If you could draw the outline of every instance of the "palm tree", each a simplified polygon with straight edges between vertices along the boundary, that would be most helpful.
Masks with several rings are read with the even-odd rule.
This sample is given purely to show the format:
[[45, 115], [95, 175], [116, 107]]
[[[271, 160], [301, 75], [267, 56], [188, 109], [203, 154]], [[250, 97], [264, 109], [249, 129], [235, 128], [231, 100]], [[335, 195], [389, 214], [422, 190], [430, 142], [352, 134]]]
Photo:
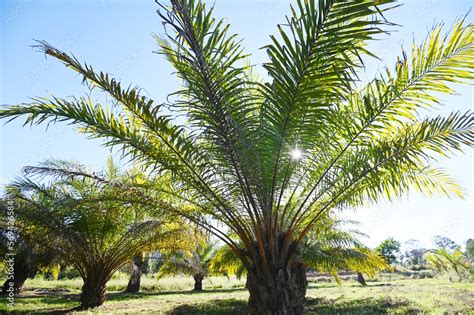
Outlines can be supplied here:
[[[325, 221], [320, 224], [317, 228], [310, 233], [302, 245], [302, 260], [305, 266], [317, 271], [330, 273], [339, 284], [342, 283], [337, 272], [343, 270], [348, 270], [357, 272], [358, 276], [357, 280], [363, 285], [365, 285], [365, 280], [361, 274], [364, 273], [373, 276], [380, 271], [392, 269], [383, 257], [375, 251], [365, 247], [357, 237], [366, 235], [356, 230], [349, 230], [342, 227], [347, 223], [357, 223], [333, 219], [328, 217]], [[234, 274], [239, 278], [246, 273], [244, 265], [240, 262], [232, 250], [227, 246], [223, 246], [219, 248], [211, 261], [211, 270], [217, 273]]]
[[[19, 294], [23, 289], [23, 285], [27, 279], [33, 277], [39, 272], [40, 268], [49, 266], [55, 261], [55, 254], [51, 249], [40, 246], [33, 241], [39, 236], [35, 234], [35, 230], [27, 232], [19, 229], [15, 232], [11, 231], [9, 236], [6, 226], [3, 222], [3, 217], [6, 207], [3, 202], [0, 202], [0, 209], [2, 216], [2, 230], [0, 233], [0, 249], [1, 261], [4, 265], [6, 270], [12, 269], [12, 272], [8, 274], [5, 281], [2, 286], [2, 295], [8, 294], [10, 291], [14, 294]], [[11, 246], [8, 244], [11, 240], [15, 243]], [[9, 251], [11, 247], [13, 250]]]
[[[439, 249], [429, 252], [425, 255], [426, 259], [431, 268], [437, 273], [447, 272], [448, 274], [452, 272], [457, 276], [458, 280], [469, 279], [474, 277], [474, 274], [470, 270], [471, 264], [466, 255], [458, 248], [450, 251], [445, 248], [439, 248]], [[453, 281], [453, 275], [450, 275], [448, 280]]]
[[209, 240], [208, 237], [204, 237], [195, 233], [194, 249], [190, 250], [185, 250], [181, 249], [161, 252], [165, 255], [164, 263], [160, 268], [158, 274], [158, 278], [167, 275], [184, 274], [192, 276], [194, 280], [194, 291], [203, 291], [202, 283], [205, 277], [209, 276], [211, 263], [216, 253], [217, 245], [216, 243]]
[[[381, 14], [395, 7], [391, 1], [296, 0], [284, 25], [279, 26], [279, 34], [265, 47], [269, 60], [263, 66], [268, 75], [262, 80], [257, 79], [237, 36], [230, 33], [226, 22], [213, 18], [213, 11], [199, 0], [170, 0], [170, 7], [159, 3], [159, 14], [165, 24], [166, 34], [157, 38], [160, 52], [174, 67], [183, 87], [168, 98], [169, 103], [159, 104], [140, 94], [140, 88], [125, 87], [118, 81], [41, 40], [37, 46], [44, 53], [57, 59], [82, 76], [85, 83], [111, 95], [114, 105], [98, 104], [87, 95], [68, 99], [56, 97], [36, 98], [31, 103], [9, 106], [0, 112], [0, 118], [26, 117], [26, 123], [37, 124], [48, 121], [67, 121], [92, 137], [104, 139], [107, 145], [121, 147], [127, 156], [160, 171], [170, 171], [180, 186], [179, 195], [201, 209], [201, 213], [183, 213], [186, 217], [210, 231], [233, 249], [248, 271], [249, 308], [251, 314], [302, 314], [307, 283], [300, 247], [306, 237], [327, 212], [403, 195], [412, 187], [428, 194], [462, 196], [462, 191], [447, 174], [429, 162], [438, 156], [447, 156], [473, 144], [473, 121], [471, 113], [453, 113], [445, 117], [420, 118], [420, 110], [439, 104], [439, 95], [454, 93], [449, 84], [473, 82], [473, 26], [462, 19], [443, 37], [441, 26], [433, 28], [421, 45], [413, 45], [410, 58], [403, 50], [392, 71], [387, 71], [366, 84], [359, 83], [357, 75], [366, 59], [376, 55], [366, 46], [369, 41], [380, 37], [393, 27]], [[168, 115], [170, 111], [188, 119], [181, 125]], [[226, 225], [227, 231], [207, 223], [216, 221]], [[231, 234], [237, 234], [242, 245], [232, 239]]]
[[[21, 225], [38, 231], [39, 238], [34, 240], [38, 245], [52, 250], [66, 262], [76, 268], [84, 281], [80, 298], [82, 307], [87, 309], [101, 305], [105, 301], [106, 285], [114, 273], [134, 256], [143, 251], [155, 249], [164, 246], [178, 246], [180, 241], [179, 233], [181, 229], [177, 222], [171, 223], [163, 213], [166, 203], [160, 205], [160, 201], [152, 202], [143, 199], [138, 189], [119, 189], [123, 177], [113, 172], [105, 173], [104, 180], [99, 174], [86, 171], [83, 167], [65, 162], [49, 162], [38, 167], [26, 167], [25, 172], [30, 175], [20, 179], [8, 187], [7, 198], [15, 202], [17, 220]], [[31, 177], [33, 174], [42, 174], [41, 178]], [[48, 180], [44, 185], [40, 182]]]
[[237, 256], [234, 250], [226, 245], [218, 247], [210, 263], [210, 269], [213, 273], [220, 274], [224, 274], [228, 279], [230, 275], [234, 275], [240, 280], [244, 276], [246, 276], [246, 271], [245, 266], [242, 262]]
[[309, 267], [317, 271], [330, 273], [338, 283], [342, 283], [337, 272], [341, 270], [348, 270], [357, 272], [357, 280], [361, 285], [366, 285], [363, 273], [372, 276], [383, 270], [392, 270], [391, 266], [386, 261], [383, 256], [363, 245], [357, 236], [366, 236], [357, 230], [348, 230], [343, 228], [344, 223], [349, 223], [353, 224], [358, 222], [349, 222], [338, 220], [328, 217], [326, 223], [321, 222], [314, 230], [310, 232], [307, 238], [303, 243], [302, 248], [302, 255], [304, 263]]

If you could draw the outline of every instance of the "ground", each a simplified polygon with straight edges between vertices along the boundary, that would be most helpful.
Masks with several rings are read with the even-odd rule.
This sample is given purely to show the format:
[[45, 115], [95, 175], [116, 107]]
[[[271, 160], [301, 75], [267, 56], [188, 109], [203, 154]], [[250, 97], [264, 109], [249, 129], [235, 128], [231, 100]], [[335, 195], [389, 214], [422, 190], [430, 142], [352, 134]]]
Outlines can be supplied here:
[[[10, 310], [14, 313], [41, 313], [45, 314], [74, 312], [78, 314], [105, 313], [115, 314], [120, 313], [207, 314], [242, 314], [246, 312], [247, 291], [237, 279], [216, 278], [208, 279], [204, 286], [209, 289], [200, 293], [188, 291], [193, 281], [180, 277], [171, 279], [143, 279], [144, 292], [137, 294], [126, 294], [119, 291], [121, 287], [126, 285], [126, 279], [113, 279], [108, 287], [109, 291], [106, 303], [100, 307], [88, 312], [80, 312], [73, 309], [78, 306], [79, 280], [57, 281], [30, 280], [24, 293], [16, 299], [15, 309], [7, 309], [5, 303], [0, 303], [0, 313]], [[474, 283], [455, 283], [439, 279], [403, 279], [387, 280], [382, 280], [369, 282], [367, 287], [361, 287], [356, 281], [346, 281], [340, 286], [335, 283], [310, 282], [307, 293], [306, 314], [378, 314], [389, 313], [412, 314], [426, 313], [433, 314], [474, 314]]]

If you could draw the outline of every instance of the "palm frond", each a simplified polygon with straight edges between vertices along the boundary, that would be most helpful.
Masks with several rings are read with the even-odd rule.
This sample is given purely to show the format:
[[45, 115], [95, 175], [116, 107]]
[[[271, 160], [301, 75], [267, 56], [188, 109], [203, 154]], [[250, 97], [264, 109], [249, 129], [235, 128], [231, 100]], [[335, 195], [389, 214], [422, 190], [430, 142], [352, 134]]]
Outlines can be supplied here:
[[262, 127], [264, 136], [262, 143], [261, 154], [267, 158], [270, 168], [266, 178], [272, 178], [271, 189], [277, 189], [276, 184], [284, 185], [286, 170], [279, 165], [291, 165], [291, 152], [296, 146], [305, 151], [313, 149], [316, 144], [327, 137], [332, 126], [332, 118], [333, 104], [339, 104], [346, 99], [356, 78], [356, 70], [362, 66], [361, 59], [364, 54], [373, 55], [364, 47], [367, 41], [384, 32], [382, 28], [387, 23], [379, 13], [390, 8], [378, 8], [373, 1], [348, 1], [344, 2], [332, 1], [304, 1], [298, 0], [296, 8], [292, 7], [292, 14], [287, 17], [287, 28], [279, 26], [280, 40], [271, 35], [272, 43], [265, 47], [271, 61], [264, 66], [273, 81], [262, 86], [266, 100], [261, 109], [261, 116], [265, 123]]

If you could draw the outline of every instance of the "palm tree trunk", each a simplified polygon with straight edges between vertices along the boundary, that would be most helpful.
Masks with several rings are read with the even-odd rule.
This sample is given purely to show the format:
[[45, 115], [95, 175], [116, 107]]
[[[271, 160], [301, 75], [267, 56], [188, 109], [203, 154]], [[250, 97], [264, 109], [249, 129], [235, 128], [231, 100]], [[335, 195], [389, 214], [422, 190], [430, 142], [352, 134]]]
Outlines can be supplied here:
[[[13, 273], [13, 279], [7, 279], [4, 283], [2, 287], [2, 295], [8, 294], [13, 290], [13, 294], [19, 294], [23, 290], [23, 286], [25, 282], [28, 278], [34, 276], [36, 273], [36, 267], [35, 270], [32, 270], [30, 265], [27, 261], [22, 259], [17, 259], [15, 262]], [[9, 285], [13, 282], [13, 286]]]
[[363, 276], [362, 273], [358, 272], [357, 273], [357, 280], [361, 285], [365, 286], [367, 285]]
[[298, 315], [303, 313], [307, 283], [305, 266], [300, 262], [296, 262], [291, 265], [289, 269], [284, 267], [276, 268], [271, 272], [271, 278], [267, 277], [252, 270], [248, 270], [247, 281], [247, 286], [250, 295], [248, 303], [249, 313], [253, 315], [272, 315], [276, 314], [287, 315]]
[[[4, 283], [2, 287], [2, 295], [8, 294], [11, 290], [14, 294], [18, 294], [23, 290], [23, 286], [26, 280], [28, 279], [29, 275], [28, 273], [16, 273], [15, 271], [15, 275], [14, 279], [9, 280], [7, 279]], [[11, 282], [13, 282], [13, 286], [10, 286]]]
[[82, 288], [81, 295], [80, 299], [82, 308], [87, 309], [97, 307], [103, 304], [105, 300], [106, 286], [106, 282], [105, 277], [99, 270], [95, 270], [93, 274], [89, 275], [84, 278], [84, 283]]
[[195, 282], [194, 285], [194, 291], [202, 291], [203, 289], [202, 284], [204, 277], [202, 274], [197, 274], [193, 276]]
[[140, 290], [140, 286], [142, 273], [143, 265], [143, 259], [141, 254], [136, 256], [133, 259], [133, 263], [131, 275], [127, 286], [126, 293], [138, 293]]

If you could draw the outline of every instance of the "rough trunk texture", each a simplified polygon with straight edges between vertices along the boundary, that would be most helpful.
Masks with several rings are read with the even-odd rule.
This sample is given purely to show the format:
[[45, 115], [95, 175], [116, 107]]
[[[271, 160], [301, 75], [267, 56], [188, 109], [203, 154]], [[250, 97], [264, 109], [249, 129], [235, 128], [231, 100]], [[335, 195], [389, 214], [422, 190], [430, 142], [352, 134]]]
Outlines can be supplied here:
[[201, 291], [203, 290], [202, 286], [202, 282], [204, 278], [204, 276], [200, 274], [193, 276], [195, 282], [194, 285], [194, 291]]
[[130, 293], [138, 293], [140, 290], [140, 286], [142, 273], [143, 265], [143, 259], [141, 255], [138, 255], [133, 258], [133, 263], [131, 275], [125, 292]]
[[367, 285], [363, 276], [362, 273], [358, 272], [357, 273], [357, 280], [361, 285], [365, 286]]
[[8, 293], [11, 289], [10, 282], [13, 282], [13, 290], [14, 294], [19, 294], [23, 289], [24, 282], [28, 279], [29, 275], [28, 273], [17, 274], [15, 271], [14, 279], [9, 280], [7, 279], [4, 283], [2, 287], [2, 294], [4, 295]]
[[272, 273], [272, 279], [268, 280], [264, 275], [258, 274], [254, 271], [249, 271], [247, 277], [247, 286], [250, 295], [248, 304], [249, 308], [249, 313], [253, 315], [298, 315], [303, 313], [307, 283], [305, 266], [301, 262], [292, 264], [289, 271], [284, 268], [278, 269]]
[[105, 300], [106, 286], [106, 282], [104, 278], [100, 276], [94, 275], [85, 278], [84, 283], [82, 289], [80, 300], [81, 300], [81, 307], [85, 309], [93, 308], [99, 306], [103, 304]]
[[13, 279], [7, 279], [4, 283], [2, 287], [2, 295], [8, 294], [11, 289], [10, 282], [13, 282], [13, 290], [14, 294], [19, 294], [23, 290], [23, 286], [25, 282], [29, 277], [33, 277], [36, 273], [37, 267], [31, 267], [27, 260], [17, 259], [15, 262], [13, 273]]

